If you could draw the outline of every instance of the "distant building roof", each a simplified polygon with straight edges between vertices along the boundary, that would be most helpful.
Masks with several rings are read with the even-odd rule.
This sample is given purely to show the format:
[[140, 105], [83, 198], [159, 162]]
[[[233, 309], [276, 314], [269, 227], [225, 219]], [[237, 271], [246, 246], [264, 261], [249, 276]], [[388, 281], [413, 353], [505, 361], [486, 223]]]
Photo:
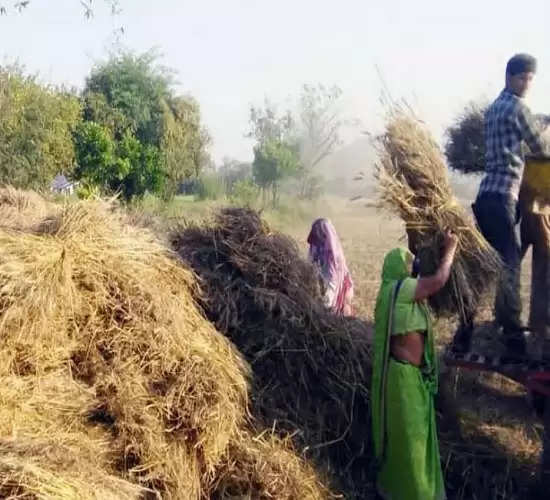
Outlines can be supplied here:
[[65, 176], [61, 174], [58, 174], [54, 179], [51, 184], [51, 189], [56, 191], [63, 190], [69, 187], [70, 187], [71, 184]]

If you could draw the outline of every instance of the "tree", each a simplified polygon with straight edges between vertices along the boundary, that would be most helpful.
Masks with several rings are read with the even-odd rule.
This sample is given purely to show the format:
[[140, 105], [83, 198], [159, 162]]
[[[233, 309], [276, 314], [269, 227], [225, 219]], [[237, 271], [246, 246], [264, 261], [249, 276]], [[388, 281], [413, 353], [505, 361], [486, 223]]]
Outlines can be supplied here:
[[467, 174], [484, 172], [485, 168], [485, 152], [484, 119], [487, 106], [484, 104], [470, 102], [459, 115], [451, 126], [446, 130], [445, 154], [450, 168], [459, 172]]
[[128, 52], [112, 55], [109, 60], [96, 66], [87, 80], [83, 96], [85, 104], [84, 109], [84, 120], [96, 122], [109, 129], [115, 141], [120, 141], [129, 134], [135, 137], [143, 145], [160, 151], [160, 167], [163, 173], [164, 197], [170, 197], [177, 193], [184, 180], [190, 177], [198, 177], [210, 160], [208, 149], [211, 143], [210, 135], [201, 122], [200, 106], [191, 96], [180, 96], [175, 93], [173, 86], [173, 72], [157, 64], [157, 55], [153, 52], [137, 55]]
[[130, 121], [122, 110], [113, 107], [108, 103], [105, 94], [90, 91], [83, 94], [82, 98], [83, 106], [83, 120], [98, 123], [108, 129], [117, 140], [121, 139], [127, 130], [132, 130]]
[[318, 194], [322, 184], [322, 179], [315, 171], [316, 167], [326, 158], [334, 152], [342, 143], [340, 135], [342, 127], [351, 124], [350, 120], [343, 119], [339, 107], [342, 91], [338, 86], [327, 87], [321, 84], [315, 85], [303, 85], [299, 101], [298, 139], [300, 146], [300, 156], [303, 167], [300, 173], [301, 182], [300, 189], [300, 196], [307, 198], [314, 197]]
[[126, 174], [119, 184], [113, 186], [114, 190], [120, 191], [127, 201], [135, 197], [141, 198], [146, 192], [156, 193], [160, 193], [162, 189], [164, 180], [164, 173], [161, 167], [161, 158], [159, 150], [154, 146], [142, 144], [138, 139], [128, 132], [123, 139], [117, 144], [117, 155], [116, 162], [119, 171], [125, 172]]
[[[0, 3], [0, 15], [7, 15], [9, 11], [11, 4], [11, 9], [16, 11], [21, 12], [29, 6], [33, 2], [30, 0], [18, 0], [20, 1], [15, 1], [8, 4], [5, 2]], [[89, 20], [94, 14], [93, 4], [92, 0], [78, 0], [83, 9], [85, 17]], [[112, 15], [120, 14], [120, 4], [119, 0], [103, 0], [110, 6]]]
[[173, 97], [163, 104], [162, 134], [160, 146], [162, 152], [167, 182], [165, 187], [167, 196], [175, 194], [184, 180], [191, 177], [198, 178], [209, 161], [208, 149], [211, 143], [211, 136], [201, 123], [200, 107], [193, 97]]
[[75, 132], [75, 147], [77, 155], [78, 165], [75, 171], [76, 178], [84, 181], [90, 185], [100, 186], [104, 191], [121, 194], [126, 200], [142, 196], [147, 192], [159, 192], [162, 187], [163, 174], [160, 168], [160, 155], [158, 150], [153, 146], [144, 145], [128, 131], [120, 141], [115, 141], [108, 129], [94, 122], [82, 122]]
[[265, 199], [270, 192], [272, 205], [277, 205], [279, 198], [279, 189], [282, 180], [297, 175], [301, 167], [298, 146], [295, 137], [295, 121], [290, 111], [279, 113], [276, 108], [266, 98], [264, 108], [250, 107], [250, 129], [247, 136], [256, 140], [252, 170], [254, 181], [261, 189]]
[[0, 67], [0, 182], [8, 183], [20, 188], [45, 189], [58, 172], [72, 173], [75, 157], [72, 139], [72, 134], [81, 118], [81, 106], [75, 94], [65, 89], [40, 84], [34, 76], [25, 75], [23, 69], [17, 66]]
[[262, 190], [264, 194], [264, 200], [267, 193], [271, 191], [271, 202], [273, 206], [277, 206], [279, 199], [279, 189], [281, 181], [296, 174], [301, 167], [298, 151], [289, 144], [282, 141], [278, 141], [272, 140], [256, 147], [254, 151], [253, 176], [256, 183]]
[[219, 175], [223, 181], [225, 192], [230, 195], [232, 194], [234, 186], [240, 182], [252, 180], [252, 164], [225, 157], [222, 161], [222, 164], [219, 168]]
[[[130, 52], [123, 52], [113, 56], [107, 61], [96, 66], [87, 79], [84, 91], [84, 95], [87, 106], [84, 113], [89, 119], [101, 123], [102, 116], [110, 118], [105, 109], [105, 105], [124, 116], [126, 129], [135, 135], [142, 143], [159, 147], [162, 137], [163, 104], [173, 95], [170, 87], [173, 82], [171, 73], [156, 64], [157, 58], [155, 52], [148, 52], [140, 55], [136, 55]], [[103, 96], [103, 101], [96, 96]], [[94, 96], [86, 98], [90, 93]]]
[[250, 107], [250, 121], [251, 127], [247, 136], [256, 140], [257, 145], [261, 146], [270, 141], [277, 141], [297, 145], [300, 159], [300, 167], [296, 173], [299, 180], [298, 192], [301, 197], [308, 198], [317, 197], [322, 187], [322, 177], [316, 172], [316, 168], [322, 161], [336, 150], [342, 143], [340, 135], [342, 127], [352, 124], [352, 121], [343, 119], [339, 106], [342, 95], [342, 90], [336, 86], [327, 87], [321, 84], [316, 85], [303, 85], [298, 101], [296, 114], [288, 110], [283, 113], [279, 113], [274, 105], [266, 99], [263, 107]]
[[326, 87], [322, 84], [312, 85], [305, 84], [302, 89], [299, 104], [300, 128], [300, 154], [306, 170], [310, 171], [324, 159], [334, 152], [335, 148], [341, 145], [340, 131], [345, 122], [341, 117], [337, 105], [342, 95], [342, 91], [338, 86]]
[[288, 110], [280, 114], [274, 105], [267, 99], [265, 99], [263, 108], [252, 106], [249, 111], [249, 117], [250, 129], [245, 137], [255, 139], [257, 144], [261, 147], [272, 141], [278, 142], [289, 141], [291, 137], [295, 132], [295, 120], [292, 113]]
[[124, 173], [115, 171], [115, 143], [108, 130], [95, 122], [83, 122], [77, 128], [74, 135], [74, 139], [77, 161], [77, 166], [75, 170], [75, 177], [80, 180], [83, 180], [90, 184], [105, 187], [110, 187], [114, 178], [120, 180], [124, 177]]

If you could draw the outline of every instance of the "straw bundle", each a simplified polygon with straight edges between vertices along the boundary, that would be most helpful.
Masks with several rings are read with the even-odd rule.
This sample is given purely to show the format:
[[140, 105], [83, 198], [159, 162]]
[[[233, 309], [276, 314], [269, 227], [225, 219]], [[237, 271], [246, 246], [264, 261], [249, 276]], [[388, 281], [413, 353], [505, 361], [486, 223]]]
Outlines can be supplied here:
[[4, 227], [19, 228], [26, 228], [31, 224], [44, 217], [52, 210], [52, 205], [34, 191], [28, 191], [18, 190], [10, 186], [0, 187], [0, 211], [1, 215], [0, 226]]
[[205, 294], [199, 299], [209, 319], [231, 339], [252, 366], [253, 374], [252, 406], [256, 416], [282, 435], [292, 434], [298, 448], [331, 475], [332, 480], [349, 498], [364, 497], [369, 484], [365, 479], [369, 461], [369, 403], [370, 353], [368, 345], [368, 327], [360, 321], [333, 316], [322, 304], [316, 273], [312, 266], [302, 259], [295, 242], [286, 236], [272, 232], [255, 211], [244, 209], [224, 209], [204, 224], [191, 224], [178, 228], [172, 235], [172, 244], [186, 263], [192, 267], [201, 279], [201, 288]]
[[466, 318], [475, 310], [479, 302], [499, 276], [502, 264], [498, 256], [478, 231], [473, 221], [453, 195], [448, 179], [445, 163], [437, 145], [428, 132], [417, 120], [400, 111], [395, 111], [390, 117], [385, 133], [381, 138], [381, 158], [378, 170], [382, 203], [400, 216], [405, 223], [409, 237], [417, 248], [421, 259], [421, 272], [426, 275], [435, 271], [441, 256], [442, 239], [445, 228], [451, 228], [459, 237], [459, 245], [450, 280], [442, 291], [432, 297], [430, 301], [432, 307], [440, 315], [459, 314]]
[[[31, 224], [32, 230], [0, 229], [0, 448], [0, 491], [4, 497], [21, 498], [96, 499], [122, 498], [205, 499], [213, 497], [221, 484], [242, 484], [261, 475], [261, 466], [273, 471], [271, 477], [284, 498], [325, 498], [328, 493], [311, 469], [282, 444], [261, 447], [251, 428], [247, 407], [249, 368], [228, 340], [217, 332], [198, 310], [192, 296], [197, 294], [195, 279], [148, 231], [129, 227], [109, 203], [85, 202], [57, 209], [53, 217]], [[288, 453], [288, 466], [270, 467], [272, 456]], [[263, 493], [273, 491], [271, 485], [258, 480], [249, 487]], [[243, 463], [242, 476], [233, 466]]]

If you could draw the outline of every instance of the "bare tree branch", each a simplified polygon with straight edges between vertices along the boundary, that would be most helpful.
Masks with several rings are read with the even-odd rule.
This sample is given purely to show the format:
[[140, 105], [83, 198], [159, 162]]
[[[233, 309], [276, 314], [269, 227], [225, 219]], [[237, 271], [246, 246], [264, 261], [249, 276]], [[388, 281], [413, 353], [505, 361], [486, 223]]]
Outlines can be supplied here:
[[[78, 0], [83, 8], [84, 12], [84, 16], [86, 19], [90, 19], [94, 16], [93, 4], [93, 0]], [[12, 3], [11, 9], [16, 10], [19, 14], [28, 7], [32, 2], [32, 0], [21, 0]], [[111, 8], [111, 15], [117, 15], [121, 13], [120, 0], [104, 0]], [[7, 15], [10, 11], [10, 7], [7, 7], [5, 3], [1, 3], [0, 6], [0, 15]]]

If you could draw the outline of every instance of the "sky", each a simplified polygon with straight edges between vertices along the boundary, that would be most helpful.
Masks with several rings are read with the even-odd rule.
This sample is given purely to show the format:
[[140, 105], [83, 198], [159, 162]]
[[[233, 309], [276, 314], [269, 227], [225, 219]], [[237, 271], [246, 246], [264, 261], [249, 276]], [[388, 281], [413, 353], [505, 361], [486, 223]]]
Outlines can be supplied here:
[[[123, 25], [124, 33], [119, 40], [124, 47], [141, 53], [155, 47], [162, 56], [162, 63], [178, 71], [179, 92], [193, 94], [200, 104], [205, 124], [213, 137], [212, 154], [218, 162], [225, 156], [248, 161], [252, 156], [252, 142], [244, 137], [248, 123], [248, 110], [251, 104], [261, 105], [265, 97], [282, 105], [298, 94], [303, 83], [337, 84], [343, 89], [342, 115], [361, 120], [361, 129], [345, 131], [345, 139], [352, 142], [363, 130], [376, 133], [382, 129], [385, 106], [379, 101], [383, 91], [394, 100], [405, 99], [440, 139], [445, 128], [469, 100], [494, 99], [502, 87], [506, 60], [516, 52], [530, 52], [539, 59], [539, 71], [529, 101], [533, 111], [550, 113], [550, 34], [548, 30], [550, 7], [548, 0], [465, 0], [451, 2], [447, 0], [219, 0], [120, 0], [122, 12], [113, 17], [102, 0], [93, 0], [96, 7], [94, 18], [86, 21], [79, 0], [31, 0], [30, 5], [20, 14], [13, 12], [0, 18], [0, 57], [3, 62], [18, 61], [46, 82], [82, 87], [92, 65], [105, 58], [114, 40], [114, 30]], [[15, 0], [0, 0], [0, 5], [10, 5]]]

